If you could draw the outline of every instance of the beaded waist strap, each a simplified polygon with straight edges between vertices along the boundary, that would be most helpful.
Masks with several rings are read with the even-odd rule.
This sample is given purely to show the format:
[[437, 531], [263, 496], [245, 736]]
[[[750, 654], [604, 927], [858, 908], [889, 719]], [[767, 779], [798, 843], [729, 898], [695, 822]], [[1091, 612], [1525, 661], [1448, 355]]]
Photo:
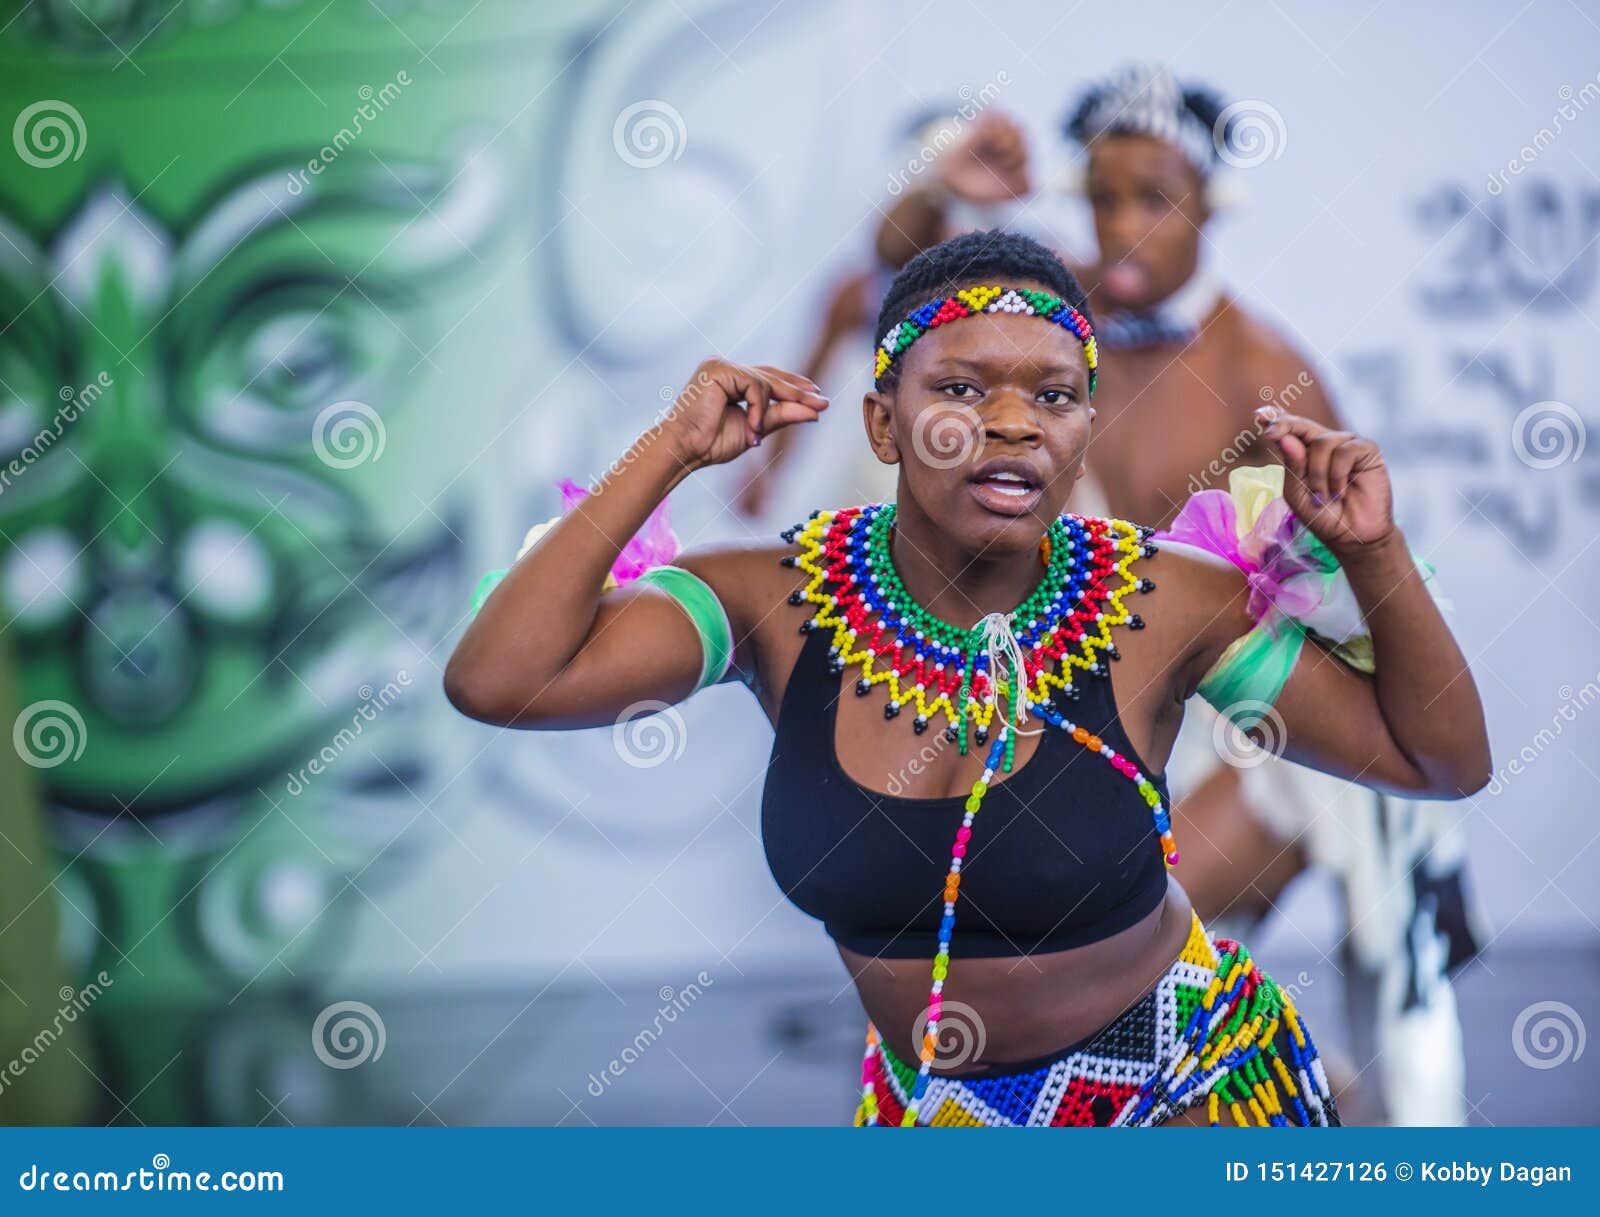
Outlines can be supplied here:
[[917, 1125], [941, 1126], [1151, 1126], [1205, 1101], [1212, 1125], [1221, 1124], [1224, 1107], [1235, 1125], [1327, 1126], [1339, 1123], [1333, 1096], [1315, 1046], [1288, 993], [1259, 970], [1242, 943], [1210, 935], [1194, 915], [1186, 948], [1149, 994], [1082, 1045], [1033, 1070], [970, 1078], [930, 1077], [921, 1096], [915, 1096], [920, 1070], [896, 1056], [869, 1025], [856, 1124], [900, 1126], [911, 1109]]

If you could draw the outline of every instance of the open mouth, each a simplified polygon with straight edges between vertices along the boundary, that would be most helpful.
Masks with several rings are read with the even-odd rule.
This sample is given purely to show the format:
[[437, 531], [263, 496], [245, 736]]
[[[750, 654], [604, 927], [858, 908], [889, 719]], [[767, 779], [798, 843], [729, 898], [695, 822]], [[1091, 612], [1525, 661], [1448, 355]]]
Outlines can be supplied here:
[[1032, 510], [1043, 493], [1043, 479], [1027, 462], [1013, 459], [1003, 459], [986, 463], [977, 470], [970, 483], [975, 497], [987, 510], [1006, 515], [1020, 515]]
[[1107, 294], [1119, 303], [1128, 304], [1142, 299], [1149, 287], [1149, 275], [1143, 266], [1130, 260], [1123, 259], [1109, 262], [1102, 270], [1101, 282]]

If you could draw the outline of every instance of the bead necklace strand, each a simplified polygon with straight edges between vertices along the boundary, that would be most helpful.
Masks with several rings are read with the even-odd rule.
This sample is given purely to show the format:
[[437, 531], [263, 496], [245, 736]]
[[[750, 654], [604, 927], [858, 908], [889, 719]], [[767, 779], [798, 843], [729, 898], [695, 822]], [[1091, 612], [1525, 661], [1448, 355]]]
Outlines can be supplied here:
[[[817, 606], [800, 631], [833, 628], [829, 670], [838, 675], [853, 663], [861, 666], [856, 691], [864, 696], [877, 684], [887, 682], [890, 696], [884, 715], [892, 720], [908, 704], [915, 706], [914, 731], [922, 733], [937, 713], [946, 716], [946, 735], [966, 753], [969, 724], [978, 745], [987, 744], [991, 725], [999, 715], [999, 732], [988, 750], [982, 775], [973, 783], [952, 848], [918, 1065], [901, 1126], [915, 1126], [921, 1100], [931, 1080], [963, 866], [977, 813], [996, 773], [1013, 767], [1017, 725], [1029, 710], [1105, 760], [1133, 783], [1150, 808], [1167, 866], [1178, 862], [1169, 816], [1156, 788], [1131, 760], [1061, 713], [1052, 702], [1052, 688], [1076, 701], [1073, 667], [1103, 678], [1109, 674], [1100, 657], [1120, 658], [1109, 632], [1112, 625], [1144, 626], [1121, 602], [1130, 591], [1153, 591], [1154, 584], [1129, 572], [1135, 559], [1156, 553], [1146, 530], [1122, 521], [1063, 515], [1052, 523], [1041, 546], [1047, 573], [1029, 597], [1003, 618], [1003, 636], [1020, 650], [1020, 671], [1013, 658], [1006, 677], [989, 668], [993, 630], [959, 628], [934, 617], [912, 599], [895, 573], [889, 546], [895, 511], [891, 503], [816, 513], [782, 535], [801, 549], [781, 561], [812, 576], [790, 602]], [[862, 1077], [865, 1124], [879, 1122], [871, 1072], [878, 1034], [869, 1022]], [[1118, 587], [1107, 586], [1113, 574], [1121, 577]]]

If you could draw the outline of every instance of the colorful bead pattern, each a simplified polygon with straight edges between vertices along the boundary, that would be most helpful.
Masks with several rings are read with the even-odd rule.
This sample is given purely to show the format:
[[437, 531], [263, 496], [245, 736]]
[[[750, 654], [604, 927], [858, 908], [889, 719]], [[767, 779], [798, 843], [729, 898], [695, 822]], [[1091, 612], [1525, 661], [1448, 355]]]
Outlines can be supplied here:
[[1223, 1107], [1237, 1126], [1331, 1126], [1339, 1123], [1335, 1101], [1316, 1047], [1285, 990], [1257, 967], [1241, 943], [1210, 935], [1193, 914], [1189, 937], [1181, 956], [1145, 998], [1082, 1046], [1037, 1069], [1008, 1074], [923, 1080], [924, 1073], [899, 1059], [869, 1026], [856, 1126], [1152, 1126], [1204, 1101], [1211, 1124], [1221, 1125]]
[[[834, 672], [859, 663], [858, 694], [885, 683], [890, 697], [884, 715], [893, 719], [906, 707], [914, 708], [913, 729], [920, 734], [941, 714], [950, 739], [966, 750], [969, 727], [983, 745], [1003, 700], [1015, 711], [1009, 680], [992, 679], [981, 630], [956, 627], [938, 619], [911, 600], [895, 570], [889, 547], [895, 516], [894, 504], [877, 504], [819, 513], [782, 535], [799, 544], [800, 554], [783, 560], [808, 572], [812, 579], [790, 601], [818, 606], [801, 631], [832, 628], [830, 659]], [[1119, 520], [1063, 515], [1052, 523], [1042, 544], [1047, 571], [1035, 591], [1009, 614], [1025, 659], [1022, 695], [1030, 712], [1048, 707], [1056, 690], [1075, 701], [1074, 671], [1098, 677], [1109, 675], [1106, 660], [1120, 657], [1110, 631], [1116, 624], [1139, 630], [1145, 623], [1123, 604], [1130, 592], [1153, 590], [1155, 584], [1132, 573], [1133, 562], [1158, 552], [1147, 540], [1151, 531]]]
[[890, 328], [878, 345], [875, 357], [875, 385], [881, 389], [887, 371], [912, 343], [933, 328], [951, 321], [983, 313], [1005, 313], [1037, 316], [1055, 323], [1075, 334], [1083, 346], [1087, 362], [1089, 394], [1093, 394], [1097, 381], [1097, 344], [1092, 328], [1086, 318], [1069, 303], [1048, 292], [995, 286], [963, 288], [952, 296], [926, 303]]
[[[902, 1125], [913, 1126], [932, 1080], [944, 983], [948, 973], [962, 870], [976, 816], [996, 772], [1013, 767], [1016, 729], [1022, 710], [1032, 711], [1101, 757], [1134, 783], [1150, 808], [1168, 867], [1178, 862], [1169, 815], [1154, 784], [1129, 759], [1057, 710], [1050, 698], [1057, 688], [1074, 700], [1073, 668], [1103, 677], [1109, 674], [1101, 657], [1119, 657], [1109, 631], [1114, 624], [1142, 629], [1143, 621], [1124, 607], [1123, 598], [1135, 590], [1152, 591], [1154, 584], [1130, 572], [1134, 560], [1155, 554], [1146, 530], [1123, 521], [1064, 515], [1052, 523], [1041, 545], [1047, 572], [1032, 594], [1005, 617], [1022, 655], [1021, 673], [990, 672], [985, 633], [944, 623], [914, 602], [896, 574], [889, 548], [896, 508], [889, 503], [819, 513], [782, 535], [801, 551], [782, 560], [807, 572], [811, 579], [791, 596], [791, 603], [817, 606], [800, 631], [833, 628], [829, 665], [836, 674], [859, 663], [858, 695], [886, 682], [891, 696], [884, 714], [894, 719], [905, 705], [915, 705], [914, 731], [923, 732], [937, 713], [945, 715], [947, 736], [966, 753], [969, 723], [982, 746], [997, 715], [1000, 727], [966, 801], [944, 882], [944, 904], [917, 1073], [897, 1118]], [[880, 1099], [865, 1076], [860, 1122], [877, 1123]], [[884, 1050], [869, 1025], [867, 1057]]]

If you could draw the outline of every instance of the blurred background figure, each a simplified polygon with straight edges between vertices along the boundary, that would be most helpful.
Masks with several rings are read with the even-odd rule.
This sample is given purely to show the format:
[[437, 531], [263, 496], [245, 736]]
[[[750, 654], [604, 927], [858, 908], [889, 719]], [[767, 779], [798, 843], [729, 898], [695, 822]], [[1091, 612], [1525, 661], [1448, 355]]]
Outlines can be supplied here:
[[[847, 271], [827, 286], [809, 347], [796, 370], [824, 386], [847, 408], [826, 414], [815, 429], [782, 430], [749, 459], [750, 469], [740, 471], [739, 511], [756, 527], [768, 532], [785, 527], [820, 502], [860, 503], [892, 500], [897, 473], [863, 449], [859, 399], [872, 389], [873, 326], [882, 299], [899, 265], [869, 253], [858, 269]], [[982, 105], [971, 99], [960, 102], [954, 110], [921, 108], [892, 145], [890, 164], [912, 166], [919, 172], [942, 172], [943, 158], [925, 155], [962, 143], [965, 124], [984, 121]], [[899, 177], [890, 177], [891, 189], [899, 193], [907, 188]], [[917, 181], [903, 169], [905, 181]]]
[[[771, 738], [713, 688], [666, 714], [642, 705], [613, 731], [484, 738], [457, 721], [437, 688], [480, 572], [507, 564], [529, 526], [558, 510], [560, 480], [590, 478], [663, 409], [702, 352], [806, 368], [836, 404], [763, 481], [694, 479], [669, 504], [682, 543], [772, 534], [822, 503], [883, 498], [891, 468], [841, 465], [827, 429], [858, 427], [885, 243], [998, 223], [1046, 238], [1088, 273], [1107, 350], [1090, 471], [1140, 490], [1112, 512], [1162, 524], [1191, 490], [1257, 459], [1239, 421], [1263, 396], [1306, 413], [1328, 402], [1383, 446], [1408, 539], [1438, 568], [1489, 712], [1500, 773], [1485, 793], [1453, 808], [1495, 933], [1455, 975], [1468, 1069], [1457, 1085], [1442, 1058], [1428, 1092], [1477, 1123], [1593, 1121], [1600, 1055], [1577, 1050], [1600, 1005], [1594, 839], [1571, 815], [1592, 785], [1600, 675], [1590, 543], [1600, 530], [1600, 481], [1588, 432], [1600, 263], [1593, 30], [1570, 5], [1507, 13], [1434, 3], [1359, 12], [1302, 5], [1233, 23], [1171, 0], [1088, 23], [1056, 8], [936, 1], [915, 19], [841, 0], [424, 3], [419, 0], [11, 0], [0, 6], [0, 342], [0, 641], [10, 649], [12, 696], [0, 732], [24, 779], [0, 787], [0, 1071], [75, 1001], [85, 1007], [0, 1096], [0, 1119], [174, 1122], [841, 1122], [855, 1100], [838, 1082], [859, 1057], [860, 1008], [806, 997], [838, 962], [773, 886], [760, 851], [756, 797]], [[1246, 805], [1284, 811], [1291, 798], [1250, 788], [1285, 769], [1201, 732], [1215, 803], [1187, 802], [1186, 884], [1206, 838], [1241, 866], [1196, 898], [1264, 918], [1251, 947], [1286, 984], [1387, 1116], [1386, 1043], [1361, 1028], [1415, 1025], [1374, 1013], [1336, 1031], [1346, 978], [1382, 1012], [1444, 1009], [1460, 891], [1447, 842], [1410, 803], [1271, 822], [1280, 857]], [[1179, 64], [1181, 105], [1130, 106], [1166, 129], [1113, 122], [1130, 84], [1089, 88], [1130, 55]], [[1228, 88], [1223, 165], [1205, 157], [1190, 75]], [[1120, 445], [1152, 429], [1163, 439], [1137, 469]]]
[[[867, 367], [871, 352], [871, 328], [885, 281], [883, 274], [866, 270], [845, 275], [829, 289], [811, 349], [797, 371], [815, 382], [834, 384]], [[828, 435], [813, 437], [807, 447], [814, 450], [826, 444], [833, 458], [828, 465], [838, 476], [844, 493], [829, 499], [825, 494], [817, 501], [886, 501], [894, 494], [894, 470], [845, 440], [857, 440], [858, 412], [846, 408], [842, 423], [827, 415], [818, 428], [826, 427]], [[763, 452], [754, 454], [739, 493], [738, 508], [751, 520], [766, 520], [775, 490], [793, 453], [797, 431], [781, 430], [763, 444]], [[816, 478], [805, 478], [807, 494], [823, 494]]]

